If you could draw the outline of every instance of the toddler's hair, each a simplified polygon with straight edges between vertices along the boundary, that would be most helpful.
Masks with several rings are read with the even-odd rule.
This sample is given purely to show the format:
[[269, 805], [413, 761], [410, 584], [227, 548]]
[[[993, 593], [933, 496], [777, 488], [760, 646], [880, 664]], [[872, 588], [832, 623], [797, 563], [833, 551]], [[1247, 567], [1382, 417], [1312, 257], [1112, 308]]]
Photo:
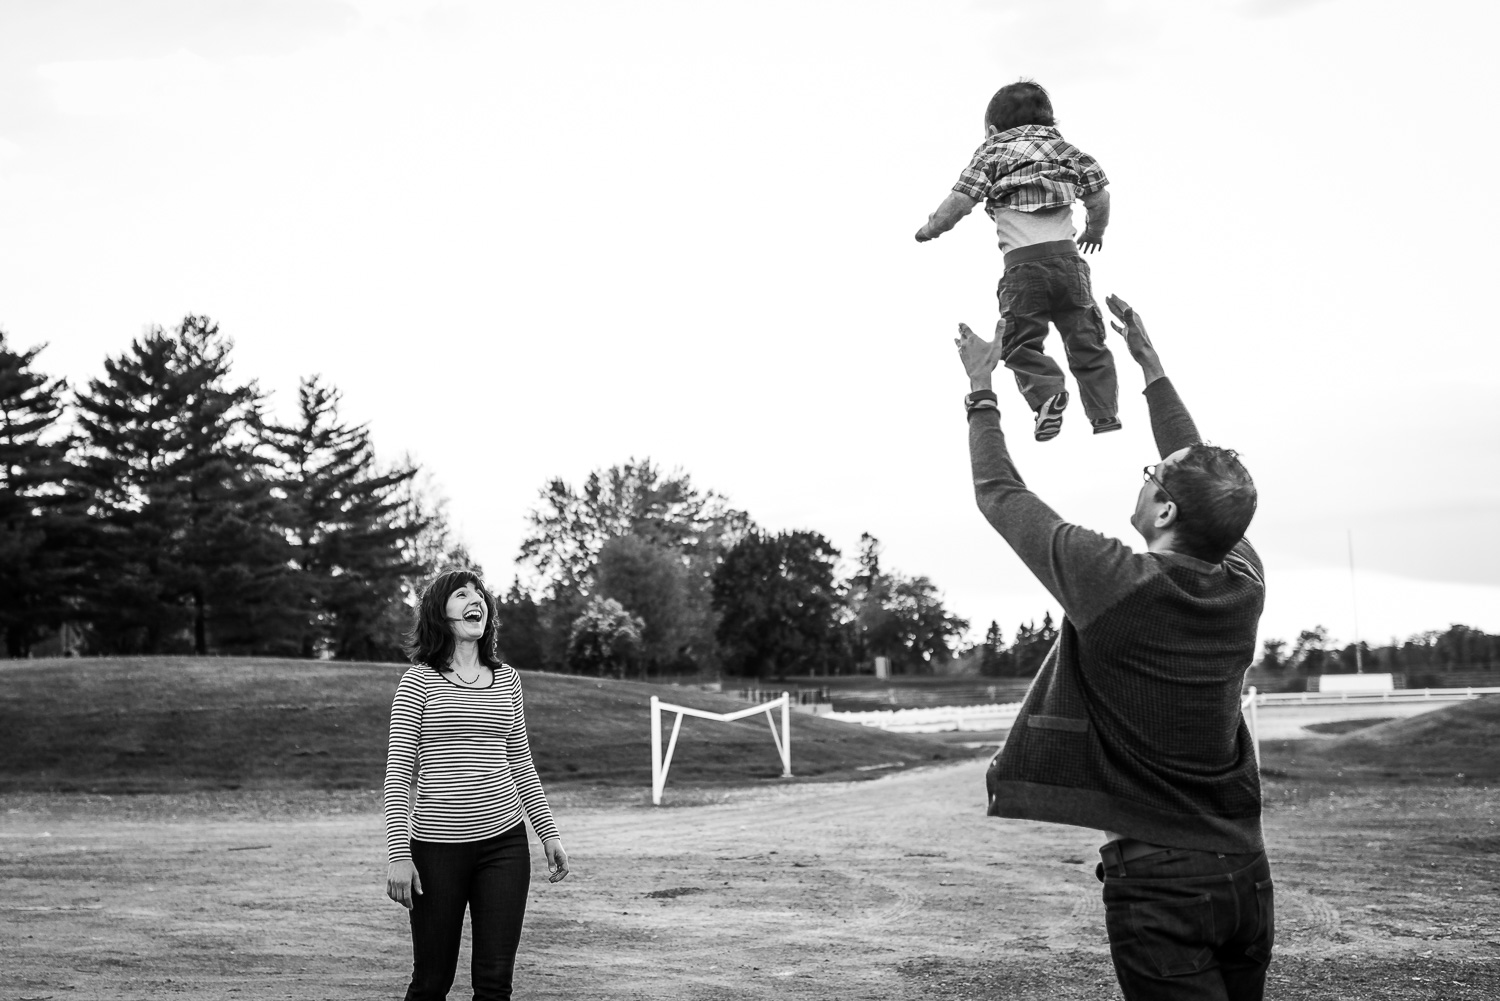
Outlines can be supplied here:
[[1027, 125], [1054, 126], [1056, 122], [1048, 93], [1042, 86], [1030, 80], [1024, 79], [1003, 87], [994, 95], [988, 105], [985, 117], [986, 124], [1001, 132]]

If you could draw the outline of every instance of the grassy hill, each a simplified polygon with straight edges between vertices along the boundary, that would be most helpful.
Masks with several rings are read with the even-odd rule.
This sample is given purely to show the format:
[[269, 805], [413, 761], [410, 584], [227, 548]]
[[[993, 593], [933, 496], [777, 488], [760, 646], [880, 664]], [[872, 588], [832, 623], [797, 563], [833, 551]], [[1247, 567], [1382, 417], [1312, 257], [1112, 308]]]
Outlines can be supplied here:
[[[0, 791], [172, 792], [215, 789], [374, 789], [382, 783], [389, 708], [403, 665], [243, 658], [162, 658], [0, 661]], [[744, 702], [692, 689], [522, 672], [533, 753], [544, 781], [650, 786], [649, 696], [720, 713], [746, 707]], [[973, 751], [919, 736], [895, 734], [793, 713], [792, 764], [798, 778], [848, 779], [886, 774], [894, 761], [903, 766], [969, 756]], [[763, 717], [727, 724], [686, 717], [672, 764], [672, 784], [710, 784], [777, 779], [781, 767]]]
[[1489, 696], [1411, 717], [1391, 720], [1326, 740], [1280, 741], [1263, 750], [1267, 774], [1291, 777], [1316, 773], [1402, 782], [1462, 779], [1466, 782], [1500, 781], [1500, 696]]

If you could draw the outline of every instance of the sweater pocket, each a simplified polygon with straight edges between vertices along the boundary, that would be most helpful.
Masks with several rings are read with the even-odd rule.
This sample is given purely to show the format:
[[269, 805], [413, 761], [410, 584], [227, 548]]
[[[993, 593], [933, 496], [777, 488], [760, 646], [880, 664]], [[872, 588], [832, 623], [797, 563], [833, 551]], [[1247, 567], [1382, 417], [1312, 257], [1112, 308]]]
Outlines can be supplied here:
[[1028, 727], [1039, 729], [1074, 732], [1087, 732], [1091, 726], [1088, 719], [1084, 718], [1038, 715], [1033, 714], [1027, 716], [1026, 721]]

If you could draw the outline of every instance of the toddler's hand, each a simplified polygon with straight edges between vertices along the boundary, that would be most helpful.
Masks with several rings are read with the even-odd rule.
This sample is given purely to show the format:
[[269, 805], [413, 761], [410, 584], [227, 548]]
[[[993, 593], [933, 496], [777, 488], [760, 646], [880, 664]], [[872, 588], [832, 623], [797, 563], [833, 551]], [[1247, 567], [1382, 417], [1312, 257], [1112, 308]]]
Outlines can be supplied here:
[[1087, 254], [1102, 249], [1102, 234], [1090, 231], [1085, 231], [1083, 235], [1078, 238], [1077, 242], [1081, 252]]
[[916, 241], [920, 243], [929, 241], [935, 238], [934, 235], [928, 233], [927, 231], [926, 224], [916, 232], [915, 237]]

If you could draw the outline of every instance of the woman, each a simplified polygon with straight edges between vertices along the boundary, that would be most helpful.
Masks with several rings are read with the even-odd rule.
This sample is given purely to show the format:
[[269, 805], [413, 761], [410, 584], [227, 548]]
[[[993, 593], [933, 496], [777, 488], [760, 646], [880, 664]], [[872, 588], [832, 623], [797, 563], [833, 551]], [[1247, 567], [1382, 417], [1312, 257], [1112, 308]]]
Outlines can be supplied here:
[[[410, 911], [415, 963], [406, 1001], [445, 999], [454, 978], [465, 908], [470, 909], [473, 947], [472, 974], [475, 1001], [510, 998], [514, 960], [520, 936], [530, 878], [530, 858], [522, 811], [543, 843], [552, 883], [567, 877], [568, 861], [530, 754], [518, 673], [498, 660], [492, 600], [476, 572], [460, 569], [441, 573], [424, 592], [407, 648], [414, 665], [404, 673], [393, 701], [384, 796], [389, 864], [387, 894]], [[415, 805], [408, 806], [413, 769], [417, 772]]]

